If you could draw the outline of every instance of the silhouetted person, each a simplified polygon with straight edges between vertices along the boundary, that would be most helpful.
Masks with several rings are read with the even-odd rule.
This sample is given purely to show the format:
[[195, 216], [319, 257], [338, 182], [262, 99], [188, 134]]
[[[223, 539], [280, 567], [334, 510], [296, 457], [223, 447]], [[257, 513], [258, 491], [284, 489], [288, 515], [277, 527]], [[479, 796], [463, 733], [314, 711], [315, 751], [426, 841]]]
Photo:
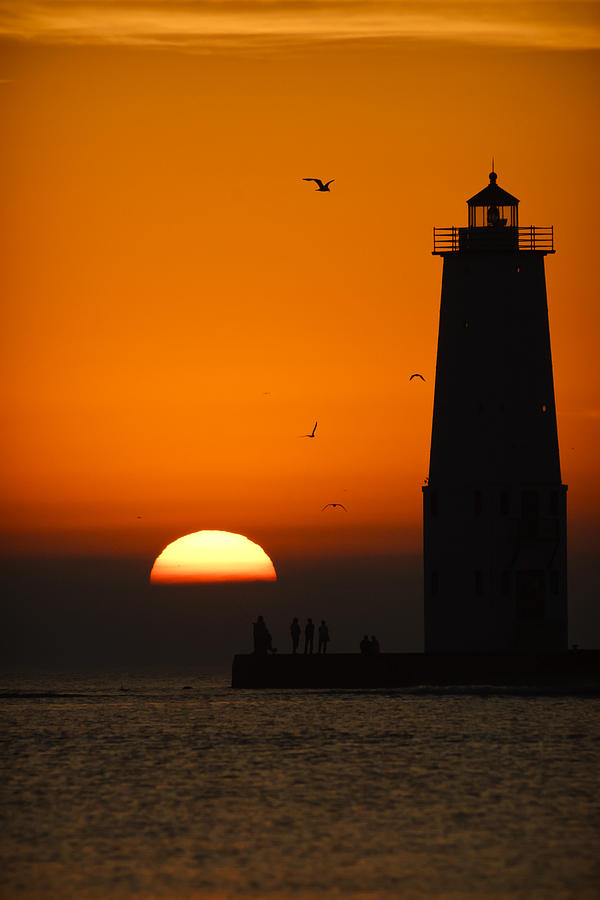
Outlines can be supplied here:
[[293, 655], [297, 653], [301, 633], [301, 629], [298, 620], [295, 616], [290, 626], [290, 631], [292, 642], [292, 649]]
[[254, 653], [261, 655], [266, 655], [270, 649], [272, 651], [272, 639], [262, 615], [259, 615], [253, 625]]
[[380, 652], [380, 646], [378, 641], [374, 634], [373, 636], [372, 634], [370, 644], [370, 651], [372, 655], [378, 655]]
[[324, 619], [319, 627], [319, 631], [318, 654], [323, 653], [324, 655], [327, 651], [327, 645], [330, 639], [328, 628]]
[[311, 655], [314, 651], [314, 633], [315, 627], [313, 622], [311, 618], [308, 618], [306, 623], [304, 632], [305, 634], [305, 641], [304, 652], [305, 654], [310, 653]]
[[369, 637], [365, 634], [362, 639], [360, 643], [360, 651], [362, 655], [366, 656], [370, 654], [371, 647]]

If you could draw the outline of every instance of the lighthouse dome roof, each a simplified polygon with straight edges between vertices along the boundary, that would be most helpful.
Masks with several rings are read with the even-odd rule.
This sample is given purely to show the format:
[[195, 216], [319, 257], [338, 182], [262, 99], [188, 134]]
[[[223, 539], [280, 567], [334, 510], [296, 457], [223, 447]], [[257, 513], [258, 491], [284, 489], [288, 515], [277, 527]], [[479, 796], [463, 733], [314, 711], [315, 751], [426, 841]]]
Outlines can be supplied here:
[[520, 200], [498, 186], [497, 181], [497, 174], [492, 171], [489, 176], [490, 182], [485, 188], [466, 201], [469, 207], [478, 206], [483, 206], [487, 207], [494, 206], [517, 206]]

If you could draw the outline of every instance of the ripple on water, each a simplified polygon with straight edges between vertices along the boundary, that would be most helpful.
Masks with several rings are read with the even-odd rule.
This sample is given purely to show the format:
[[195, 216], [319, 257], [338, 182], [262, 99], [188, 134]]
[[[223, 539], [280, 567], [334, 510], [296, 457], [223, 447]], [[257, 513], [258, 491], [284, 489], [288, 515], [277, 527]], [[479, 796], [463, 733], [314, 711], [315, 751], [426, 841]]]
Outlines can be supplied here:
[[218, 897], [317, 898], [485, 896], [496, 897], [597, 897], [599, 880], [597, 864], [600, 701], [594, 698], [403, 692], [232, 692], [224, 679], [202, 680], [187, 673], [184, 678], [139, 675], [123, 693], [118, 690], [122, 676], [57, 679], [44, 692], [37, 685], [5, 686], [1, 702], [3, 758], [8, 763], [4, 786], [3, 897], [54, 900], [130, 897], [213, 900]]

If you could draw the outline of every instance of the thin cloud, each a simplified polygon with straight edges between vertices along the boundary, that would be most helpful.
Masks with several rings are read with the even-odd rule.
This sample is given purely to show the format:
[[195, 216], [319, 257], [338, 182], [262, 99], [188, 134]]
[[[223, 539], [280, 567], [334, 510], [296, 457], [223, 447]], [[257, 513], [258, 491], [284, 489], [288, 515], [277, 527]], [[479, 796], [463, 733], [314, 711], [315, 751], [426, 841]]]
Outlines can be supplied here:
[[0, 5], [0, 36], [40, 43], [108, 44], [162, 46], [190, 48], [222, 43], [237, 45], [262, 43], [389, 39], [456, 41], [481, 44], [568, 50], [600, 48], [600, 23], [597, 0], [561, 0], [557, 2], [508, 0], [481, 2], [475, 0], [420, 0], [414, 3], [401, 0], [259, 0], [93, 0], [21, 0]]

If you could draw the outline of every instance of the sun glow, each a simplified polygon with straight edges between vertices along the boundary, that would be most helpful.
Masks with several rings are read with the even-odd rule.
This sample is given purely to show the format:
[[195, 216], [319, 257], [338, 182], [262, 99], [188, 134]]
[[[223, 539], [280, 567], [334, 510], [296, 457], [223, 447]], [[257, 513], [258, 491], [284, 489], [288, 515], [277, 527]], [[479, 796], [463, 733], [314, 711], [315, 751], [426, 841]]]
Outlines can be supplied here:
[[228, 532], [204, 530], [186, 535], [167, 545], [155, 561], [151, 570], [150, 579], [152, 583], [177, 583], [276, 580], [277, 576], [272, 561], [260, 546], [242, 535]]

